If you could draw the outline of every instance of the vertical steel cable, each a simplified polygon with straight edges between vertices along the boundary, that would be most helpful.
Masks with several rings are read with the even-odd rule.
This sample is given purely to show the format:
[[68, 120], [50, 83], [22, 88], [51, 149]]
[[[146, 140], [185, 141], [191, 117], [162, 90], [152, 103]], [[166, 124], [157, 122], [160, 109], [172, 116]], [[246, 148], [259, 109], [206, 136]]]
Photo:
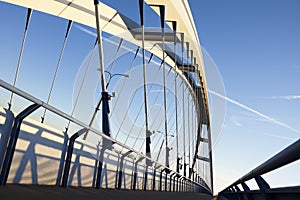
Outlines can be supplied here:
[[[150, 140], [150, 136], [148, 132], [149, 132], [148, 127], [148, 107], [147, 88], [147, 78], [145, 54], [145, 36], [144, 17], [144, 0], [139, 0], [140, 17], [140, 21], [142, 34], [142, 53], [143, 71], [143, 79], [144, 83], [143, 87], [144, 91], [143, 90], [144, 96], [144, 100], [145, 118], [146, 140]], [[147, 148], [149, 148], [146, 144], [146, 156], [151, 157], [150, 149]]]
[[100, 73], [101, 78], [101, 82], [102, 92], [106, 92], [106, 82], [104, 72], [104, 62], [103, 53], [102, 36], [100, 24], [100, 20], [99, 5], [99, 0], [94, 0], [95, 10], [96, 21], [98, 42], [98, 50], [100, 62], [100, 67], [101, 75]]
[[[154, 118], [155, 120], [154, 119], [153, 124], [155, 124], [157, 119], [158, 119], [159, 111]], [[172, 103], [168, 105], [167, 112], [169, 112], [169, 111], [172, 106], [174, 102], [172, 102]], [[154, 101], [153, 105], [155, 105], [159, 96], [160, 95], [157, 95]], [[163, 121], [160, 121], [159, 125], [158, 126], [158, 130], [160, 130], [160, 128], [162, 125]], [[172, 126], [169, 126], [170, 129], [173, 128], [173, 127], [175, 123], [173, 123]], [[170, 116], [173, 116], [175, 111], [173, 111]], [[153, 107], [151, 107], [149, 114], [151, 113]], [[141, 151], [141, 149], [144, 143], [143, 143], [140, 149], [138, 150]], [[156, 147], [155, 145], [154, 148], [152, 149], [156, 149], [155, 147]], [[161, 108], [163, 106], [162, 104]], [[171, 146], [170, 144], [169, 146]], [[134, 146], [133, 147], [134, 149]]]
[[[124, 41], [124, 40], [125, 39], [121, 38], [118, 46], [117, 49], [116, 53], [115, 53], [113, 61], [108, 71], [111, 72], [115, 64], [116, 59], [121, 48]], [[106, 85], [106, 89], [108, 86], [109, 85]]]
[[[86, 75], [90, 67], [90, 64], [92, 59], [94, 55], [94, 50], [96, 47], [98, 38], [97, 38], [93, 47], [93, 49], [89, 58], [86, 69], [84, 73], [83, 79], [82, 79], [78, 93], [76, 96], [75, 102], [73, 108], [72, 107], [71, 117], [73, 116], [75, 109], [78, 103], [79, 97], [81, 93], [81, 91], [83, 87], [86, 77]], [[71, 123], [70, 119], [66, 127], [66, 131], [67, 131], [70, 125], [70, 121]]]
[[[128, 109], [127, 109], [122, 121], [120, 125], [116, 136], [118, 135], [121, 130], [122, 127], [126, 118], [127, 113], [128, 115], [129, 110], [131, 107], [133, 103], [133, 101], [138, 91], [139, 90], [135, 90], [129, 103]], [[138, 116], [139, 115], [141, 110], [144, 105], [144, 103], [143, 103], [140, 108], [138, 112], [138, 114], [135, 119], [133, 124], [130, 129], [129, 133], [130, 133], [134, 125], [137, 120]], [[159, 72], [161, 68], [160, 66], [159, 69], [156, 73], [154, 77], [155, 77], [155, 80], [153, 81], [156, 81]], [[152, 89], [153, 85], [152, 83], [148, 89], [148, 92], [149, 94]], [[139, 81], [138, 86], [143, 80], [143, 76]], [[129, 138], [129, 134], [128, 133], [126, 140], [125, 138], [125, 144], [128, 138]], [[138, 136], [139, 138], [140, 134], [140, 132]], [[148, 93], [147, 95], [149, 95]]]
[[[176, 131], [176, 150], [177, 148], [176, 155], [176, 160], [179, 159], [179, 135], [178, 137], [179, 133], [178, 118], [178, 102], [177, 98], [178, 96], [177, 79], [177, 62], [176, 45], [176, 30], [175, 32], [174, 37], [175, 45], [174, 43], [175, 60], [175, 91], [175, 115]], [[176, 169], [177, 167], [177, 172], [179, 172], [179, 163], [177, 163]]]
[[[47, 103], [48, 105], [51, 97], [55, 82], [60, 66], [60, 65], [63, 55], [67, 40], [68, 40], [68, 38], [73, 21], [71, 20], [69, 20], [65, 36], [62, 48], [60, 54], [59, 59], [57, 64], [56, 69], [51, 85], [47, 100]], [[44, 112], [41, 118], [41, 123], [43, 123], [45, 118], [46, 113], [46, 109], [44, 109]]]
[[[187, 98], [187, 108], [188, 106], [187, 111], [188, 111], [187, 114], [188, 115], [187, 118], [188, 123], [187, 121], [188, 128], [187, 126], [188, 136], [188, 143], [189, 141], [188, 150], [188, 158], [189, 156], [188, 163], [189, 167], [188, 170], [190, 167], [190, 157], [191, 159], [190, 152], [190, 118], [189, 114], [190, 116], [190, 112], [189, 108], [190, 110], [189, 95], [190, 97], [189, 92], [190, 94], [189, 89], [186, 90], [188, 91]], [[187, 47], [186, 51], [187, 67], [187, 73], [186, 71], [187, 77], [187, 84], [191, 83], [190, 82], [189, 71], [190, 66], [189, 63], [189, 44], [190, 43], [186, 42], [186, 49]]]
[[[124, 82], [121, 87], [119, 95], [117, 95], [117, 98], [115, 102], [112, 110], [110, 118], [111, 117], [112, 117], [113, 114], [115, 109], [120, 96], [121, 96], [124, 86], [125, 87], [127, 80], [126, 78]], [[129, 70], [128, 74], [130, 74], [132, 70], [134, 64], [140, 49], [140, 47], [137, 48], [137, 49], [134, 57], [129, 68]], [[115, 140], [117, 137], [116, 135]]]
[[[20, 67], [23, 54], [25, 44], [28, 30], [28, 27], [31, 19], [32, 13], [32, 9], [28, 8], [27, 12], [27, 16], [25, 28], [23, 38], [20, 52], [18, 61], [17, 68], [15, 74], [13, 85], [15, 88], [17, 80]], [[8, 109], [10, 110], [12, 105], [13, 97], [13, 93], [12, 91], [10, 98], [10, 100], [8, 104]]]
[[[192, 109], [192, 131], [193, 135], [191, 136], [193, 136], [192, 141], [192, 145], [193, 149], [192, 147], [192, 152], [195, 152], [196, 149], [195, 144], [196, 139], [197, 141], [195, 126], [195, 112], [196, 112], [195, 108], [196, 104], [195, 106], [195, 101], [193, 102], [192, 100], [192, 106], [193, 104]], [[191, 167], [193, 170], [194, 168], [194, 162]], [[193, 157], [195, 156], [194, 154]]]
[[188, 105], [188, 140], [189, 146], [188, 144], [189, 148], [189, 154], [188, 152], [189, 156], [189, 169], [191, 166], [191, 162], [190, 164], [191, 157], [191, 153], [190, 155], [191, 149], [191, 143], [190, 136], [191, 132], [190, 127], [190, 101], [189, 96], [190, 96], [189, 94], [187, 100], [188, 100], [187, 104], [188, 103], [187, 107]]
[[[145, 118], [145, 128], [146, 144], [146, 148], [145, 150], [146, 156], [151, 157], [151, 153], [150, 144], [151, 142], [150, 137], [151, 135], [149, 130], [148, 129], [148, 108], [147, 89], [147, 82], [146, 78], [147, 78], [145, 54], [145, 40], [144, 13], [144, 0], [139, 0], [140, 17], [140, 21], [142, 33], [142, 51], [143, 69], [143, 73], [144, 87], [143, 85], [144, 93], [144, 98]], [[148, 169], [148, 165], [150, 165], [151, 161], [147, 159], [146, 158], [146, 163], [145, 182], [145, 186], [144, 190], [146, 190], [146, 186]]]
[[166, 83], [166, 74], [165, 55], [165, 24], [165, 8], [164, 6], [160, 6], [161, 23], [162, 33], [162, 44], [163, 58], [162, 63], [163, 61], [163, 87], [164, 97], [163, 95], [164, 103], [164, 111], [165, 129], [165, 138], [166, 156], [166, 166], [169, 167], [169, 161], [168, 156], [169, 152], [168, 141], [168, 131], [167, 106], [167, 102]]
[[[177, 98], [178, 94], [177, 87], [177, 74], [178, 76], [177, 67], [177, 51], [176, 47], [177, 45], [176, 41], [177, 39], [176, 35], [177, 27], [177, 23], [176, 21], [172, 21], [173, 34], [174, 44], [174, 70], [175, 72], [174, 81], [175, 99], [174, 97], [175, 103], [175, 122], [176, 140], [176, 161], [179, 157], [179, 152], [178, 145], [179, 147], [178, 138], [179, 138], [178, 135], [179, 134], [178, 129], [178, 105]], [[176, 172], [179, 172], [179, 167], [177, 162], [176, 165]]]
[[[183, 104], [182, 109], [183, 117], [182, 121], [183, 125], [183, 147], [184, 153], [183, 151], [184, 155], [183, 157], [184, 171], [184, 177], [186, 174], [186, 170], [185, 172], [186, 166], [185, 168], [186, 160], [186, 153], [185, 149], [186, 151], [185, 144], [186, 144], [185, 141], [185, 114], [184, 103], [185, 105], [184, 99], [185, 101], [184, 96], [185, 89], [184, 88], [184, 84], [182, 84], [182, 106]], [[184, 34], [181, 34], [182, 50], [182, 69], [184, 69]]]
[[[194, 147], [193, 143], [192, 143], [194, 140], [193, 133], [193, 119], [194, 121], [193, 116], [193, 107], [192, 100], [194, 99], [193, 96], [194, 91], [195, 91], [193, 87], [194, 86], [194, 82], [192, 86], [192, 91], [189, 93], [191, 94], [190, 97], [191, 97], [189, 101], [189, 106], [191, 106], [189, 110], [190, 112], [191, 122], [189, 122], [189, 123], [191, 127], [189, 127], [190, 137], [189, 141], [191, 145], [190, 144], [191, 148], [190, 151], [193, 152], [193, 147]], [[189, 51], [191, 52], [191, 58], [190, 62], [191, 68], [194, 68], [193, 61], [193, 50]], [[190, 158], [190, 170], [193, 170], [193, 165], [191, 164], [193, 161], [192, 155]], [[190, 72], [189, 70], [188, 75], [189, 79], [191, 79], [190, 76]], [[192, 142], [191, 141], [190, 138], [191, 140], [191, 134], [192, 136]], [[192, 82], [192, 80], [189, 81]], [[191, 108], [192, 110], [192, 111], [190, 110]], [[190, 173], [192, 173], [191, 171]], [[190, 175], [191, 177], [191, 174]]]

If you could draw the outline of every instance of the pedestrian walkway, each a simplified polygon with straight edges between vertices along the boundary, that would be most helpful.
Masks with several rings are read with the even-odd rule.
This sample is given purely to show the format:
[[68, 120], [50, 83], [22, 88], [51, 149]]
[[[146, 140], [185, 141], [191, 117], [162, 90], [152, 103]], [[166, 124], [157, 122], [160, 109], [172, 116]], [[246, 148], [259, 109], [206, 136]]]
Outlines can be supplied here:
[[22, 185], [8, 184], [4, 187], [0, 187], [0, 194], [1, 200], [29, 199], [32, 200], [50, 199], [55, 200], [100, 200], [98, 199], [105, 200], [117, 199], [124, 200], [169, 200], [167, 199], [176, 200], [209, 200], [213, 198], [210, 195], [198, 193], [180, 192], [181, 193], [173, 192], [141, 191], [124, 190], [106, 189], [100, 189], [77, 187], [70, 187], [64, 188], [57, 186], [49, 186], [27, 185]]

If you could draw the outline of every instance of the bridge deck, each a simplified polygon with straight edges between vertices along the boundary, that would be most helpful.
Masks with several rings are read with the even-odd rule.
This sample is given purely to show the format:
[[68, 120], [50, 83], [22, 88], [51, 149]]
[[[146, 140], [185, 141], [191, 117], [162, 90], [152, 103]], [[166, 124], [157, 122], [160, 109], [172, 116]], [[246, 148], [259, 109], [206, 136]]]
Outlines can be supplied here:
[[52, 199], [56, 200], [60, 199], [67, 200], [92, 200], [96, 199], [107, 200], [116, 199], [127, 200], [164, 200], [168, 199], [177, 200], [177, 199], [184, 200], [182, 199], [191, 200], [209, 200], [213, 198], [209, 195], [196, 193], [163, 192], [149, 191], [136, 191], [126, 190], [104, 189], [97, 190], [92, 188], [72, 187], [64, 188], [57, 186], [49, 186], [27, 185], [22, 185], [8, 184], [5, 186], [0, 188], [0, 193], [1, 199], [19, 199], [28, 199], [32, 200], [39, 199]]

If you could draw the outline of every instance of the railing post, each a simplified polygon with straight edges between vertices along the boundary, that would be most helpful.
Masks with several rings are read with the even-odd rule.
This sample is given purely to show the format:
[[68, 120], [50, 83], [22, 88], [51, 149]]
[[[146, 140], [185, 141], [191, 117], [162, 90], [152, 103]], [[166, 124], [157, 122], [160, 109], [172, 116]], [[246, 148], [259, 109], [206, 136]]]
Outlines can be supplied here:
[[134, 172], [134, 176], [133, 185], [132, 189], [135, 190], [136, 190], [136, 186], [137, 176], [137, 172]]
[[13, 157], [15, 151], [16, 145], [19, 135], [21, 125], [24, 118], [25, 118], [40, 107], [40, 105], [36, 104], [32, 104], [24, 110], [18, 115], [15, 117], [13, 128], [12, 128], [9, 141], [5, 155], [5, 157], [2, 168], [0, 176], [0, 185], [4, 185], [3, 186], [6, 184], [10, 169]]
[[188, 180], [186, 178], [185, 183], [185, 189], [186, 187], [185, 191], [188, 192]]
[[188, 192], [188, 180], [186, 178], [185, 183], [185, 191]]
[[123, 170], [123, 166], [124, 158], [130, 154], [131, 153], [133, 152], [131, 150], [127, 152], [121, 156], [120, 163], [120, 167], [118, 177], [118, 184], [117, 189], [121, 189], [122, 184]]
[[181, 181], [181, 192], [184, 192], [184, 178], [182, 178]]
[[175, 186], [176, 184], [176, 189], [174, 189], [177, 193], [178, 191], [178, 181], [179, 175], [177, 173], [175, 177], [176, 178], [176, 182]]
[[172, 175], [170, 175], [169, 182], [169, 191], [172, 191]]
[[156, 168], [154, 168], [153, 173], [153, 179], [152, 186], [152, 190], [155, 191], [155, 187], [156, 175]]
[[168, 172], [169, 171], [165, 170], [165, 190], [163, 191], [168, 191]]
[[56, 180], [56, 184], [54, 185], [58, 186], [62, 185], [61, 184], [63, 173], [64, 167], [65, 161], [64, 163], [66, 155], [68, 146], [69, 137], [67, 133], [68, 132], [68, 128], [66, 126], [64, 133], [63, 131], [64, 136], [63, 147], [61, 150], [60, 162], [58, 170], [58, 174]]
[[188, 193], [190, 188], [190, 184], [189, 180], [186, 180], [186, 190]]
[[237, 185], [235, 186], [234, 187], [236, 191], [236, 195], [238, 199], [238, 200], [242, 200], [243, 196], [242, 198], [242, 194], [241, 191]]
[[162, 191], [162, 180], [163, 170], [161, 170], [160, 175], [160, 184], [159, 191]]
[[148, 172], [148, 166], [146, 163], [146, 167], [144, 175], [144, 181], [143, 190], [146, 191], [147, 190], [147, 186]]
[[241, 184], [245, 194], [246, 198], [246, 200], [252, 200], [251, 194], [249, 193], [250, 189], [247, 185], [246, 183], [242, 182]]
[[104, 140], [103, 141], [103, 145], [100, 151], [100, 154], [98, 158], [98, 166], [96, 170], [97, 170], [96, 181], [95, 188], [98, 189], [100, 188], [102, 173], [103, 165], [104, 155], [106, 148], [106, 141], [109, 141], [106, 139]]
[[[174, 173], [170, 175], [170, 191], [172, 191], [172, 186], [173, 188], [173, 192], [175, 192], [175, 176], [173, 175], [176, 175], [175, 171]], [[172, 178], [173, 180], [173, 186], [172, 183]]]
[[71, 161], [72, 156], [74, 148], [74, 144], [77, 138], [83, 134], [87, 132], [87, 129], [83, 128], [71, 136], [69, 142], [67, 153], [64, 169], [63, 174], [62, 182], [61, 186], [64, 187], [68, 186], [67, 185], [67, 181], [68, 181], [70, 167]]
[[137, 177], [137, 167], [138, 163], [144, 159], [144, 157], [140, 157], [135, 163], [134, 177], [132, 189], [135, 190], [136, 189]]
[[175, 177], [178, 175], [175, 175], [173, 179], [173, 191], [176, 192], [177, 191], [176, 188], [176, 182], [177, 178]]
[[190, 185], [190, 184], [189, 180], [186, 180], [186, 191], [189, 192], [190, 187], [189, 189]]
[[268, 183], [260, 176], [256, 176], [255, 179], [256, 182], [260, 190], [263, 195], [265, 200], [269, 200], [270, 198], [270, 197], [266, 192], [266, 190], [270, 189], [270, 187]]

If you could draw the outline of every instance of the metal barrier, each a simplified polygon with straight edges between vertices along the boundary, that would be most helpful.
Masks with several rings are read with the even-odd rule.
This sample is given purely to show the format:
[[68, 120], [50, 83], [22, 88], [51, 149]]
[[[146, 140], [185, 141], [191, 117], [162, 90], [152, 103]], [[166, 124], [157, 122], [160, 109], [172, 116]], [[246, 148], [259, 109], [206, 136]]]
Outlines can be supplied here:
[[[144, 155], [136, 150], [120, 142], [89, 126], [79, 120], [74, 118], [71, 116], [44, 102], [21, 90], [15, 87], [0, 79], [0, 87], [4, 88], [12, 92], [16, 95], [18, 95], [34, 103], [33, 105], [26, 109], [25, 110], [27, 114], [23, 117], [21, 117], [22, 119], [28, 115], [36, 110], [37, 108], [42, 107], [48, 110], [65, 119], [69, 120], [74, 123], [82, 127], [82, 128], [71, 137], [69, 142], [68, 155], [65, 162], [65, 166], [62, 185], [63, 187], [67, 187], [67, 183], [70, 165], [70, 159], [72, 155], [74, 142], [78, 137], [87, 131], [90, 131], [100, 136], [116, 145], [118, 145], [139, 156], [141, 160], [144, 159], [150, 160], [155, 166], [159, 166], [161, 170], [160, 185], [160, 190], [162, 190], [162, 174], [165, 170], [165, 172], [171, 172], [182, 180], [181, 192], [193, 191], [191, 190], [187, 190], [187, 182], [191, 183], [198, 189], [197, 192], [202, 192], [206, 193], [211, 194], [211, 189], [206, 186], [208, 185], [198, 182], [194, 181], [188, 177], [184, 176], [168, 167], [161, 164], [149, 157]], [[6, 170], [3, 167], [1, 174], [3, 174], [2, 185], [6, 184], [8, 174], [10, 169]], [[171, 188], [172, 181], [169, 181], [169, 186], [165, 186], [165, 188]], [[18, 135], [17, 134], [13, 142], [16, 143]], [[15, 126], [21, 126], [21, 122]], [[135, 189], [135, 182], [133, 185], [133, 189]], [[12, 162], [7, 162], [9, 165]], [[31, 112], [28, 113], [27, 109]], [[155, 177], [153, 179], [155, 182]]]
[[[289, 146], [247, 174], [241, 178], [219, 193], [219, 199], [223, 198], [222, 197], [230, 199], [238, 199], [236, 200], [245, 199], [249, 200], [252, 199], [267, 199], [265, 200], [274, 199], [300, 199], [300, 186], [279, 188], [270, 188], [269, 184], [261, 177], [262, 175], [277, 169], [300, 159], [300, 139], [294, 143]], [[260, 190], [250, 190], [250, 189], [245, 182], [254, 178]], [[238, 187], [239, 183], [243, 189], [243, 191]]]

